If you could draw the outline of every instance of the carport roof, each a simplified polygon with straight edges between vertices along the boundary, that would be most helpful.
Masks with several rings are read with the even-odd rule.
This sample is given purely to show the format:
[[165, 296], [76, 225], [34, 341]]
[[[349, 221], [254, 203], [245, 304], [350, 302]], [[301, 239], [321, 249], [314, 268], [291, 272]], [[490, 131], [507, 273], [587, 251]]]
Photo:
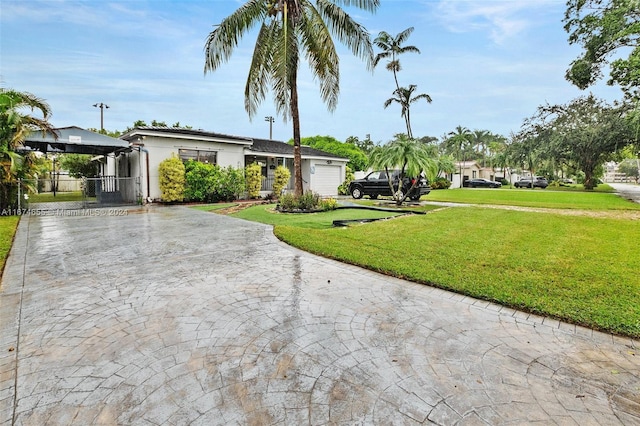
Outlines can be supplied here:
[[49, 152], [54, 153], [66, 153], [100, 155], [121, 152], [129, 150], [129, 143], [125, 140], [113, 138], [105, 135], [87, 130], [74, 126], [60, 128], [54, 129], [55, 133], [49, 132], [33, 132], [28, 135], [23, 143], [24, 146], [45, 153]]

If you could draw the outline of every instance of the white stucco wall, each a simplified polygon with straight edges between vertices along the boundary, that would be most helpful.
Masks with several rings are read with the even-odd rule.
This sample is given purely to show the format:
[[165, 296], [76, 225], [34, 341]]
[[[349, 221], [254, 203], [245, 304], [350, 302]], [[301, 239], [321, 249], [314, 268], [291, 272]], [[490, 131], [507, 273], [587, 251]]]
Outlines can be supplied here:
[[[179, 156], [179, 149], [189, 149], [196, 150], [215, 151], [217, 155], [217, 164], [222, 167], [226, 167], [231, 166], [236, 168], [240, 168], [244, 167], [244, 146], [246, 145], [180, 139], [168, 137], [146, 136], [143, 141], [144, 149], [148, 152], [149, 160], [148, 168], [149, 176], [149, 197], [154, 200], [159, 200], [161, 195], [159, 183], [159, 166], [162, 161], [174, 155]], [[146, 154], [143, 150], [141, 159], [142, 169], [142, 180], [143, 191], [146, 192], [147, 179], [146, 176]], [[137, 170], [137, 163], [138, 153], [133, 151], [130, 155], [133, 162], [132, 168]]]

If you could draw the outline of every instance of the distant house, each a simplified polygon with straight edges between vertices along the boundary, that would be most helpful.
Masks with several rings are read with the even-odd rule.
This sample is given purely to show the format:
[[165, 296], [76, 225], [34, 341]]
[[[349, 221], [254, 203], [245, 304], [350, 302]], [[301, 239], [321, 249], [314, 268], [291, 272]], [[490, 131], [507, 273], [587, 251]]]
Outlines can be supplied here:
[[[464, 182], [470, 179], [481, 178], [492, 180], [500, 180], [505, 178], [505, 173], [500, 169], [497, 170], [490, 167], [482, 167], [476, 160], [467, 160], [469, 161], [457, 162], [455, 164], [455, 172], [448, 175], [447, 177], [452, 183], [451, 188], [459, 188], [464, 186]], [[459, 174], [461, 170], [463, 174]], [[507, 180], [510, 178], [507, 175]]]
[[[261, 194], [265, 195], [272, 191], [274, 171], [279, 164], [288, 168], [292, 174], [287, 190], [293, 189], [293, 146], [277, 141], [235, 136], [199, 130], [162, 127], [137, 127], [120, 137], [129, 143], [131, 151], [123, 157], [117, 158], [116, 175], [120, 176], [139, 177], [141, 182], [141, 191], [143, 199], [160, 200], [160, 194], [158, 167], [162, 161], [175, 155], [184, 161], [194, 160], [226, 167], [243, 168], [253, 162], [261, 165], [264, 178]], [[337, 188], [344, 181], [348, 159], [304, 146], [301, 151], [303, 187], [304, 191], [311, 190], [323, 196], [333, 196], [338, 194]]]

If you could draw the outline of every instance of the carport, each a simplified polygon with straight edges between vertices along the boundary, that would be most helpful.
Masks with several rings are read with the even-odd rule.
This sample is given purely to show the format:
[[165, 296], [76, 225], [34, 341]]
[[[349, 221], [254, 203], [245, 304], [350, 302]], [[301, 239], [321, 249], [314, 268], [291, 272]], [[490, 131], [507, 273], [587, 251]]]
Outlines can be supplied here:
[[[131, 177], [128, 173], [128, 168], [119, 166], [118, 157], [131, 151], [128, 141], [111, 137], [75, 126], [56, 128], [51, 132], [33, 132], [27, 136], [23, 144], [25, 148], [34, 151], [38, 151], [44, 154], [86, 154], [94, 156], [94, 160], [99, 163], [99, 172], [97, 178], [83, 178], [82, 186], [83, 196], [81, 202], [66, 203], [62, 208], [82, 208], [135, 203], [140, 192], [139, 187], [139, 178]], [[31, 208], [43, 208], [40, 205], [36, 206], [32, 205]]]

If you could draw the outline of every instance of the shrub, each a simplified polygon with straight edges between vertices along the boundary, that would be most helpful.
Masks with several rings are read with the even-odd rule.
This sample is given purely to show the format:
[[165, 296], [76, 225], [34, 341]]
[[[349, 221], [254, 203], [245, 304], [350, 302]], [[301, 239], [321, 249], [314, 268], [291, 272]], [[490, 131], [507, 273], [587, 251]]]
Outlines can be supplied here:
[[246, 186], [249, 198], [257, 198], [260, 196], [260, 192], [262, 184], [263, 177], [261, 171], [261, 166], [256, 163], [252, 163], [245, 168], [245, 178]]
[[286, 211], [292, 211], [296, 209], [298, 205], [297, 200], [294, 194], [286, 193], [280, 196], [278, 206], [279, 210]]
[[336, 199], [332, 198], [328, 198], [321, 201], [321, 206], [323, 211], [335, 210], [338, 207], [338, 203]]
[[433, 182], [429, 182], [432, 189], [447, 189], [451, 186], [451, 182], [447, 179], [442, 177], [437, 177]]
[[273, 190], [274, 198], [278, 198], [282, 193], [283, 189], [287, 187], [291, 174], [289, 170], [285, 166], [280, 165], [275, 169], [274, 174], [274, 179]]
[[307, 191], [298, 198], [298, 208], [302, 210], [313, 210], [317, 209], [320, 205], [322, 200], [319, 194], [315, 193], [311, 191]]
[[219, 168], [215, 165], [198, 162], [190, 159], [185, 165], [185, 180], [186, 184], [185, 193], [185, 199], [189, 201], [204, 202], [211, 202], [214, 189], [216, 183], [219, 179]]
[[159, 166], [159, 179], [161, 195], [161, 199], [166, 202], [183, 201], [185, 189], [185, 166], [179, 158], [172, 154], [171, 157], [162, 161]]
[[333, 199], [330, 199], [323, 201], [320, 195], [311, 191], [307, 191], [302, 196], [298, 197], [292, 194], [283, 194], [279, 199], [277, 209], [281, 211], [306, 211], [331, 210], [337, 208], [337, 201]]
[[345, 181], [338, 187], [338, 193], [341, 195], [348, 195], [348, 191], [349, 185], [354, 179], [355, 181], [355, 175], [349, 166], [347, 166], [346, 169], [345, 177]]
[[221, 201], [232, 201], [238, 199], [245, 190], [245, 178], [242, 169], [237, 169], [230, 166], [220, 170], [220, 177], [214, 191], [214, 202]]

